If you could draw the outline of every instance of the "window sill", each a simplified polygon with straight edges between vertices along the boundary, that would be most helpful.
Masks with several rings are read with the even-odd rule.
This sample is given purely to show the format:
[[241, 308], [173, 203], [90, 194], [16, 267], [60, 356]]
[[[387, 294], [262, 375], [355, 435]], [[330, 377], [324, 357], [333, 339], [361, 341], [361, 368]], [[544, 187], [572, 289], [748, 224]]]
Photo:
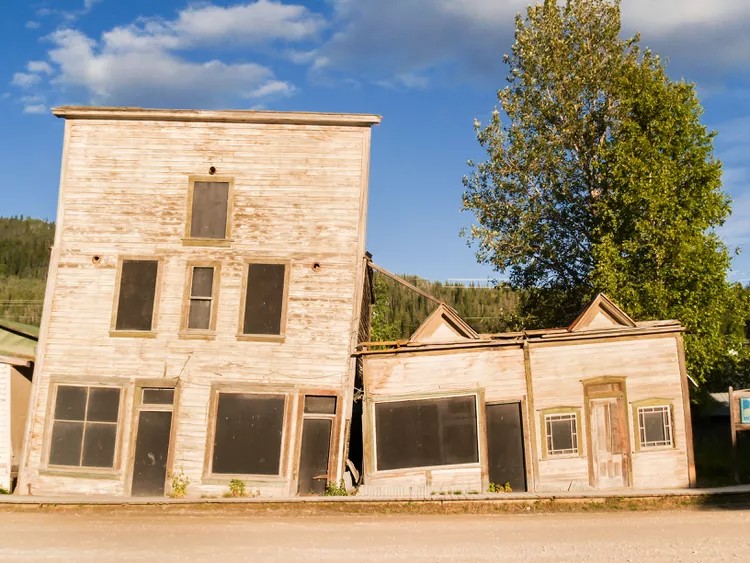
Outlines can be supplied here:
[[96, 479], [119, 480], [121, 476], [120, 470], [101, 468], [79, 467], [49, 466], [38, 471], [40, 475], [72, 477], [90, 479]]
[[287, 337], [284, 335], [272, 335], [250, 334], [237, 334], [235, 338], [239, 341], [255, 341], [270, 342], [283, 343]]
[[109, 337], [138, 338], [156, 338], [157, 334], [154, 330], [148, 331], [124, 330], [109, 330]]
[[549, 461], [571, 459], [580, 459], [585, 458], [584, 454], [581, 452], [577, 453], [563, 454], [547, 454], [546, 456], [542, 456], [541, 461]]
[[427, 471], [433, 472], [457, 470], [458, 469], [473, 469], [482, 470], [482, 465], [478, 462], [470, 462], [470, 463], [443, 465], [420, 466], [414, 467], [409, 467], [390, 469], [377, 469], [368, 476], [375, 478], [376, 477], [407, 473], [408, 474], [414, 474], [423, 473]]
[[178, 335], [179, 339], [196, 340], [213, 340], [217, 337], [215, 331], [180, 331]]
[[195, 238], [183, 238], [182, 241], [183, 246], [197, 246], [220, 247], [228, 247], [235, 241], [232, 239], [217, 239]]
[[644, 446], [640, 445], [633, 453], [635, 454], [655, 452], [673, 451], [677, 449], [674, 445], [654, 446]]

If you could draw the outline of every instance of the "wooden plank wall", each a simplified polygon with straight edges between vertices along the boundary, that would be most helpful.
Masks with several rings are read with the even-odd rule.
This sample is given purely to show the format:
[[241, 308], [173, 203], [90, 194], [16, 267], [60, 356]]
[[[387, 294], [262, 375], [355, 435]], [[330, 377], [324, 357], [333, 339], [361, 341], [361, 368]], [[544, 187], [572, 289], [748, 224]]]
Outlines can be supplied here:
[[[543, 490], [565, 490], [589, 487], [586, 434], [587, 435], [582, 380], [608, 376], [625, 378], [634, 488], [671, 487], [688, 487], [688, 472], [683, 405], [675, 335], [661, 337], [556, 345], [530, 346], [530, 355], [534, 389], [534, 407], [537, 412], [549, 408], [568, 406], [580, 407], [583, 418], [582, 434], [579, 438], [579, 447], [584, 455], [580, 457], [539, 460], [538, 489]], [[634, 447], [638, 437], [637, 422], [633, 420], [631, 403], [648, 398], [672, 399], [675, 428], [675, 447], [667, 450], [637, 452]], [[537, 432], [536, 450], [541, 452], [543, 432]]]
[[11, 432], [11, 374], [12, 366], [0, 362], [0, 487], [10, 491], [12, 453]]
[[[58, 269], [54, 285], [42, 368], [35, 376], [37, 389], [25, 476], [34, 494], [89, 492], [123, 494], [128, 460], [113, 479], [88, 479], [55, 475], [42, 467], [49, 379], [87, 381], [119, 378], [131, 384], [139, 378], [178, 378], [180, 403], [175, 410], [174, 470], [182, 469], [191, 480], [190, 494], [216, 493], [216, 485], [202, 485], [210, 386], [216, 382], [283, 384], [292, 389], [328, 389], [349, 397], [351, 334], [357, 330], [355, 304], [364, 239], [369, 127], [232, 123], [69, 120], [67, 154], [63, 166]], [[279, 259], [291, 261], [285, 343], [237, 341], [243, 273], [248, 260]], [[109, 337], [118, 256], [160, 257], [162, 269], [155, 338]], [[188, 202], [188, 176], [207, 174], [213, 165], [217, 176], [234, 178], [234, 211], [231, 220], [232, 243], [226, 247], [183, 246]], [[216, 335], [213, 340], [179, 338], [187, 261], [214, 260], [221, 263]], [[121, 452], [130, 451], [130, 415], [121, 428]], [[125, 404], [131, 413], [134, 399], [129, 394]], [[275, 492], [289, 492], [291, 485], [287, 482]]]

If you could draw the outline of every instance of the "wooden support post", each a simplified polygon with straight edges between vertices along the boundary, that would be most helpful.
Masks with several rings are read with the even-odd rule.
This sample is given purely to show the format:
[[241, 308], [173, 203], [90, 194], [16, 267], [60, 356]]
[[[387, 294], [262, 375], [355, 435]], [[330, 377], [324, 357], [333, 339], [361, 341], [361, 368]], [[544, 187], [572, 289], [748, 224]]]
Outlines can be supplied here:
[[735, 483], [740, 485], [739, 470], [739, 466], [737, 438], [737, 423], [735, 411], [735, 404], [734, 389], [730, 386], [728, 390], [728, 395], [730, 418], [731, 446], [731, 462]]

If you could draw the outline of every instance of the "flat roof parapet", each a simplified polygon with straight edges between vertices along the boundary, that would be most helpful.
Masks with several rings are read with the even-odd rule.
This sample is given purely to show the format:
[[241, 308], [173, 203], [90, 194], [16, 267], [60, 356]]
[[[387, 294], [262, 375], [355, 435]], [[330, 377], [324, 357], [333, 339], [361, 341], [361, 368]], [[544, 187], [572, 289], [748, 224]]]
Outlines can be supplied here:
[[358, 114], [307, 112], [259, 111], [253, 110], [203, 110], [181, 109], [152, 109], [133, 107], [60, 106], [52, 109], [55, 116], [67, 119], [167, 121], [237, 123], [288, 124], [311, 125], [330, 125], [367, 127], [381, 123], [381, 116], [373, 114]]

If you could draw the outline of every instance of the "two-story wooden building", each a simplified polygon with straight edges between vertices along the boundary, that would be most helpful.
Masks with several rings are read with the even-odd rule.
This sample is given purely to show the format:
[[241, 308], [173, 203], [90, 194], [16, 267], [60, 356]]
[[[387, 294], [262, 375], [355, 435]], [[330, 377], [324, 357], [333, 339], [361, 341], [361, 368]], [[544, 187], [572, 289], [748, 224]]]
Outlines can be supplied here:
[[195, 111], [124, 108], [61, 107], [53, 113], [66, 119], [57, 224], [50, 266], [19, 484], [20, 494], [99, 493], [113, 495], [162, 495], [169, 490], [172, 473], [188, 480], [188, 496], [223, 494], [233, 478], [266, 496], [317, 493], [342, 477], [351, 413], [355, 350], [365, 272], [364, 254], [371, 125], [379, 123], [379, 116], [251, 111]]

